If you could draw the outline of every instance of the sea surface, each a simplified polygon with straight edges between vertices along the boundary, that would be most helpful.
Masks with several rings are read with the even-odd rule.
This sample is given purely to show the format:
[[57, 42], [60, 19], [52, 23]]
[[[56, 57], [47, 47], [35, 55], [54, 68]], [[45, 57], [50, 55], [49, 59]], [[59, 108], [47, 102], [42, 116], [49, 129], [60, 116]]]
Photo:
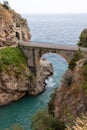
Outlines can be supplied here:
[[51, 15], [23, 15], [26, 19], [27, 17], [29, 28], [30, 26], [31, 36], [32, 34], [31, 42], [47, 43], [54, 44], [72, 45], [76, 45], [78, 43], [80, 34], [84, 28], [87, 28], [87, 14], [57, 14], [53, 15], [49, 14]]
[[[25, 130], [31, 130], [30, 127], [32, 117], [36, 112], [38, 109], [42, 109], [47, 107], [47, 104], [50, 99], [50, 96], [53, 92], [57, 87], [61, 86], [61, 84], [62, 76], [67, 69], [68, 69], [68, 65], [65, 59], [62, 57], [56, 54], [49, 53], [42, 56], [44, 57], [50, 62], [53, 64], [54, 70], [54, 75], [47, 80], [46, 81], [47, 85], [46, 87], [46, 91], [40, 95], [34, 97], [28, 96], [24, 97], [21, 99], [15, 102], [3, 107], [0, 107], [0, 130], [5, 130], [5, 128], [9, 128], [11, 130], [11, 126], [17, 124], [21, 126], [24, 126]], [[87, 14], [57, 14], [55, 15], [22, 15], [28, 20], [28, 24], [30, 28], [32, 37], [31, 40], [31, 42], [46, 44], [50, 43], [51, 44], [58, 44], [67, 45], [76, 46], [76, 44], [79, 40], [79, 36], [81, 32], [84, 28], [87, 28]]]

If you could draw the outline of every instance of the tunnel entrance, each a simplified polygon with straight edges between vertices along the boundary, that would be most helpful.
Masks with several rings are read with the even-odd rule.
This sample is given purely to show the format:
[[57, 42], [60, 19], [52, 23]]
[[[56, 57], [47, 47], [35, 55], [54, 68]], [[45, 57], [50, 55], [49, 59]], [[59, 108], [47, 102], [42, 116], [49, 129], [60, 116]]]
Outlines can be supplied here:
[[16, 37], [19, 41], [20, 40], [20, 36], [19, 32], [16, 32]]

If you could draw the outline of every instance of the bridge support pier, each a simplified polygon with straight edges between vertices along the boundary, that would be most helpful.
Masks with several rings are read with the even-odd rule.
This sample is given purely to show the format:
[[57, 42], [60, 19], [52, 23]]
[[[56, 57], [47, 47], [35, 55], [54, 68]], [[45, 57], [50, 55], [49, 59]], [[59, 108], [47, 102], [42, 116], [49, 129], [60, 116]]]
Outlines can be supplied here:
[[38, 50], [39, 49], [33, 48], [22, 46], [20, 46], [21, 49], [27, 58], [27, 64], [30, 70], [36, 75], [37, 75], [37, 67], [39, 63], [40, 56]]

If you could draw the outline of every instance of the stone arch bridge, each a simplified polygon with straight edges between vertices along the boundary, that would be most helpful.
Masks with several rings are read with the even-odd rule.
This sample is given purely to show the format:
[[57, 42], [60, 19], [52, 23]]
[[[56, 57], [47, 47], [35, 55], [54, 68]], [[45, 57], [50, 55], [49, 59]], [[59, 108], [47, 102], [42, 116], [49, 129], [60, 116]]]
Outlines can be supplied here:
[[19, 44], [20, 47], [24, 53], [27, 57], [28, 61], [28, 66], [33, 70], [35, 70], [37, 67], [39, 63], [39, 61], [43, 54], [48, 53], [55, 53], [62, 56], [65, 60], [69, 63], [73, 56], [74, 56], [75, 52], [79, 50], [85, 53], [87, 52], [87, 49], [85, 48], [74, 46], [66, 46], [62, 45], [48, 44], [33, 43], [29, 43], [20, 41]]

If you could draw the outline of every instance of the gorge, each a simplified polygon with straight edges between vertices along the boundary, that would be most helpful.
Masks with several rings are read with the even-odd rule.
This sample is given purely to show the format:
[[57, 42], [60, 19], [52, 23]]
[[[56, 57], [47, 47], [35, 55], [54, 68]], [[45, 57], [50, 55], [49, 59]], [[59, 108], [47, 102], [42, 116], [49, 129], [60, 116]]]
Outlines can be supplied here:
[[[0, 50], [1, 55], [0, 58], [0, 72], [1, 70], [0, 76], [2, 81], [0, 83], [0, 91], [1, 95], [0, 100], [2, 99], [1, 103], [3, 105], [2, 103], [4, 99], [6, 102], [6, 104], [10, 102], [18, 99], [26, 94], [27, 92], [30, 96], [29, 92], [31, 92], [31, 95], [35, 95], [39, 92], [38, 91], [39, 90], [41, 94], [41, 91], [45, 89], [44, 88], [45, 83], [40, 80], [39, 82], [41, 83], [38, 89], [37, 91], [36, 87], [36, 77], [35, 73], [32, 73], [26, 63], [27, 60], [24, 55], [20, 50], [19, 48], [5, 48], [4, 50]], [[57, 89], [54, 97], [53, 102], [51, 105], [54, 106], [54, 109], [50, 109], [48, 110], [53, 112], [51, 113], [54, 113], [55, 118], [59, 118], [66, 123], [71, 123], [75, 116], [75, 118], [80, 115], [80, 111], [85, 114], [87, 111], [86, 93], [86, 89], [82, 83], [84, 78], [83, 71], [83, 66], [86, 65], [86, 58], [85, 56], [81, 58], [83, 59], [77, 59], [76, 63], [74, 63], [75, 67], [71, 70], [67, 71], [65, 75], [63, 80], [64, 83], [60, 89]], [[2, 129], [9, 127], [15, 123], [23, 124], [24, 125], [26, 130], [28, 129], [28, 125], [31, 123], [27, 124], [28, 119], [31, 118], [31, 115], [28, 115], [29, 113], [33, 115], [35, 111], [36, 113], [37, 108], [41, 108], [45, 107], [43, 102], [48, 102], [50, 93], [50, 91], [53, 92], [53, 88], [46, 89], [48, 90], [45, 91], [49, 92], [49, 95], [48, 93], [44, 93], [35, 97], [25, 97], [21, 102], [20, 100], [17, 102], [10, 104], [10, 107], [6, 106], [1, 108], [0, 111], [2, 117], [3, 117], [0, 125]], [[31, 36], [25, 19], [20, 20], [18, 20], [22, 18], [17, 14], [14, 14], [16, 13], [10, 15], [8, 10], [5, 10], [1, 5], [0, 10], [3, 10], [0, 16], [3, 14], [3, 18], [2, 20], [2, 16], [0, 21], [5, 20], [4, 25], [2, 24], [3, 22], [1, 22], [1, 26], [2, 28], [0, 31], [1, 35], [0, 36], [0, 46], [13, 45], [17, 45], [19, 40], [29, 41]], [[66, 69], [67, 69], [67, 65], [65, 61], [61, 58], [57, 57], [53, 54], [51, 61], [53, 60], [53, 64], [55, 62], [56, 66], [56, 68], [54, 71], [54, 75], [57, 75], [56, 81], [58, 82], [61, 80], [61, 76]], [[41, 67], [38, 68], [38, 70], [44, 70], [46, 71], [46, 78], [51, 74], [52, 76], [53, 72], [53, 69], [51, 63], [48, 72], [48, 66], [43, 69], [43, 65], [42, 62], [44, 61], [41, 61]], [[8, 18], [4, 19], [4, 15], [7, 13], [11, 21], [6, 21], [7, 19]], [[37, 74], [39, 79], [43, 76], [42, 71], [41, 71]], [[14, 21], [17, 22], [17, 27], [15, 30], [15, 25]], [[53, 58], [54, 56], [55, 58], [57, 62], [54, 61]], [[24, 102], [29, 102], [26, 106]], [[45, 62], [44, 63], [48, 62], [44, 60], [43, 56], [42, 58]], [[15, 107], [15, 104], [17, 104], [18, 108]], [[52, 80], [51, 85], [53, 83], [53, 79], [49, 79]], [[57, 70], [60, 66], [60, 70], [57, 71]], [[57, 83], [58, 87], [61, 84]], [[4, 11], [7, 11], [4, 14], [3, 13]], [[55, 89], [57, 86], [53, 85], [53, 87], [55, 86]], [[42, 86], [42, 90], [39, 89]], [[12, 96], [13, 100], [10, 100]], [[16, 115], [14, 109], [16, 109]], [[5, 122], [3, 127], [3, 124], [4, 120]], [[11, 25], [13, 27], [10, 29]], [[11, 112], [13, 114], [10, 114], [10, 110]], [[8, 118], [5, 117], [6, 114]], [[54, 80], [55, 82], [55, 77], [54, 76]], [[33, 112], [32, 110], [36, 109]], [[11, 19], [15, 18], [15, 20]], [[50, 56], [48, 56], [49, 60]], [[14, 40], [11, 42], [9, 41]], [[17, 16], [16, 18], [14, 17]], [[10, 93], [11, 95], [8, 94]], [[16, 93], [17, 95], [14, 94]], [[35, 105], [32, 104], [34, 103]], [[2, 111], [5, 110], [4, 112]]]

